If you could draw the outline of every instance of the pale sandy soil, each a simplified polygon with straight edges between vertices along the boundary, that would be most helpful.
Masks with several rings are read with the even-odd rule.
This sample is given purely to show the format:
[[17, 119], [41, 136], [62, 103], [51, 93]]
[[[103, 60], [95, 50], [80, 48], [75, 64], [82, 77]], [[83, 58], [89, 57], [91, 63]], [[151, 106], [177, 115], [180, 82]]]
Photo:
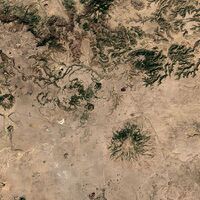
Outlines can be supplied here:
[[[124, 68], [129, 66], [125, 64], [108, 75], [103, 75], [102, 71], [96, 64], [91, 62], [92, 52], [90, 47], [89, 36], [85, 37], [81, 44], [81, 61], [93, 71], [82, 69], [74, 73], [71, 77], [66, 77], [58, 83], [63, 86], [71, 79], [76, 78], [83, 80], [85, 85], [90, 85], [92, 76], [98, 76], [95, 72], [100, 73], [99, 79], [103, 85], [93, 102], [96, 106], [85, 123], [80, 120], [83, 111], [80, 107], [78, 111], [69, 112], [63, 111], [53, 104], [42, 106], [37, 102], [36, 97], [41, 88], [29, 80], [24, 82], [20, 78], [22, 73], [31, 74], [34, 61], [29, 57], [40, 52], [43, 53], [48, 47], [36, 47], [36, 38], [23, 26], [16, 30], [13, 23], [4, 24], [0, 23], [0, 49], [7, 55], [15, 60], [15, 66], [21, 66], [19, 70], [14, 69], [15, 75], [12, 79], [12, 87], [17, 86], [14, 93], [16, 100], [13, 108], [5, 111], [1, 108], [0, 113], [6, 117], [0, 116], [0, 200], [17, 200], [23, 197], [28, 200], [164, 200], [200, 200], [200, 88], [200, 76], [198, 71], [196, 76], [178, 80], [172, 77], [167, 77], [160, 86], [144, 87], [140, 77], [130, 77], [124, 72]], [[108, 148], [113, 132], [119, 129], [126, 121], [138, 123], [151, 134], [151, 140], [152, 156], [142, 156], [136, 161], [111, 160]], [[135, 11], [128, 0], [117, 4], [111, 9], [108, 22], [113, 29], [121, 23], [129, 27], [134, 23], [130, 18], [135, 18], [138, 11], [142, 14], [148, 10]], [[49, 0], [44, 1], [38, 1], [43, 14], [61, 16], [69, 20], [60, 0]], [[68, 66], [73, 63], [69, 50], [63, 53], [55, 51], [50, 55], [54, 60], [48, 65], [57, 69], [63, 65]], [[199, 36], [189, 34], [187, 39], [174, 35], [173, 41], [192, 44]], [[49, 90], [52, 96], [62, 95], [55, 86], [51, 86], [45, 90]], [[11, 138], [4, 130], [8, 125], [14, 125], [14, 130]], [[146, 24], [145, 29], [151, 32], [154, 24]], [[148, 47], [152, 45], [152, 40], [143, 42]], [[159, 44], [165, 52], [165, 42]], [[7, 92], [5, 88], [1, 87], [1, 93]], [[31, 0], [27, 0], [23, 2], [29, 4]], [[199, 59], [199, 50], [195, 54]], [[121, 91], [122, 87], [126, 87], [126, 91]]]

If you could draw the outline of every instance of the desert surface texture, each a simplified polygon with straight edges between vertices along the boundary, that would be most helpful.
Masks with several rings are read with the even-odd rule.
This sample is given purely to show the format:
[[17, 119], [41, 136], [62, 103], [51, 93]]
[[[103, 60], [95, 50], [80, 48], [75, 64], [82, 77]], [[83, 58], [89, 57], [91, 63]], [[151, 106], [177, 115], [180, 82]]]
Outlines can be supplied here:
[[200, 200], [200, 11], [200, 0], [0, 0], [0, 200]]

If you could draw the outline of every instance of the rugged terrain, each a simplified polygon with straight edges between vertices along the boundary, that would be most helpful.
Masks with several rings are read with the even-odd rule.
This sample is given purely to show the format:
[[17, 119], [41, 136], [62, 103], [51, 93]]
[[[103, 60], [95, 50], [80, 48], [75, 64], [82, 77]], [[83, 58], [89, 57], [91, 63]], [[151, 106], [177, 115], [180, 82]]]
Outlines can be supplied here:
[[200, 0], [68, 0], [0, 0], [0, 189], [0, 200], [161, 200], [200, 200], [200, 74], [198, 70], [200, 66]]

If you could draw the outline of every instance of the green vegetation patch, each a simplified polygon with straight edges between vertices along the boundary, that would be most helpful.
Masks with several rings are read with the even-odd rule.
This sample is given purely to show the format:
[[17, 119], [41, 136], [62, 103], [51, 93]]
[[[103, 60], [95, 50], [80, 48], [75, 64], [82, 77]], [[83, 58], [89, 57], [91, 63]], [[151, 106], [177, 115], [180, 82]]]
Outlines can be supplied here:
[[107, 15], [110, 8], [114, 3], [114, 0], [80, 0], [80, 1], [84, 6], [84, 14], [83, 14], [77, 18], [79, 18], [84, 19], [89, 21], [89, 24], [97, 25], [103, 23], [104, 23], [105, 18]]
[[34, 5], [28, 6], [26, 6], [22, 4], [12, 4], [7, 1], [0, 0], [0, 20], [4, 23], [15, 22], [21, 24], [27, 25], [28, 31], [30, 31], [38, 40], [39, 38], [38, 45], [38, 46], [42, 46], [47, 45], [52, 48], [61, 49], [62, 47], [61, 43], [59, 42], [62, 37], [66, 36], [66, 32], [64, 30], [68, 25], [65, 19], [57, 16], [51, 16], [46, 19], [40, 15], [38, 10]]
[[71, 11], [75, 10], [74, 9], [75, 4], [74, 0], [63, 0], [63, 4], [66, 9], [66, 10]]
[[28, 25], [29, 29], [32, 33], [35, 33], [35, 30], [41, 19], [41, 18], [38, 14], [38, 10], [32, 6], [25, 6], [21, 4], [19, 5], [13, 5], [11, 4], [7, 1], [1, 0], [0, 3], [0, 20], [5, 23], [13, 22], [14, 21]]
[[155, 48], [153, 49], [139, 49], [134, 51], [129, 54], [132, 65], [135, 69], [143, 72], [145, 76], [144, 78], [144, 82], [146, 86], [154, 84], [156, 82], [158, 82], [160, 84], [164, 78], [168, 76], [171, 72], [171, 71], [168, 64], [166, 62], [166, 58], [167, 58], [162, 52]]
[[110, 150], [111, 158], [115, 159], [128, 160], [134, 160], [138, 158], [139, 156], [144, 155], [149, 151], [148, 146], [148, 144], [150, 140], [150, 136], [145, 132], [140, 129], [136, 124], [132, 123], [127, 123], [123, 128], [115, 132], [114, 132], [112, 137], [111, 142], [108, 148]]
[[0, 104], [4, 109], [5, 110], [12, 108], [15, 102], [15, 97], [11, 94], [3, 94], [5, 95], [0, 95]]
[[[157, 6], [157, 9], [152, 13], [151, 20], [152, 21], [156, 22], [159, 26], [159, 33], [162, 35], [163, 30], [167, 35], [167, 37], [171, 37], [171, 32], [175, 32], [174, 31], [183, 33], [183, 35], [187, 35], [189, 30], [194, 30], [194, 32], [198, 31], [200, 11], [199, 8], [199, 1], [197, 0], [192, 0], [194, 1], [188, 0], [181, 1], [179, 0], [148, 0], [150, 4], [155, 3], [154, 7]], [[192, 26], [187, 26], [188, 21], [189, 23], [190, 21], [191, 25]]]
[[84, 108], [89, 111], [91, 111], [94, 109], [94, 105], [91, 103], [92, 99], [96, 97], [96, 95], [97, 91], [101, 89], [101, 83], [98, 82], [94, 84], [96, 85], [90, 84], [86, 89], [83, 84], [80, 80], [76, 79], [74, 79], [71, 83], [69, 87], [70, 90], [75, 92], [70, 98], [69, 102], [70, 108], [76, 108], [81, 105], [84, 105]]
[[92, 32], [95, 34], [95, 39], [91, 44], [94, 56], [93, 60], [94, 59], [97, 59], [100, 64], [101, 62], [101, 65], [106, 66], [109, 64], [117, 64], [126, 62], [129, 58], [128, 56], [127, 58], [128, 52], [129, 52], [134, 49], [137, 44], [137, 39], [142, 37], [144, 33], [142, 31], [139, 27], [133, 27], [129, 29], [122, 26], [120, 26], [113, 30], [109, 30], [106, 26], [102, 26]]
[[108, 11], [109, 7], [113, 4], [114, 0], [81, 0], [80, 2], [86, 6], [87, 7], [87, 11], [94, 12], [99, 11], [100, 13], [104, 13], [104, 14]]
[[194, 60], [195, 56], [194, 53], [194, 49], [190, 47], [186, 47], [185, 45], [176, 44], [172, 44], [168, 50], [168, 57], [169, 57], [171, 61], [173, 66], [177, 65], [177, 69], [175, 73], [175, 74], [178, 78], [178, 79], [182, 77], [185, 78], [189, 77], [189, 75], [195, 76], [198, 69], [200, 63], [198, 61], [197, 64]]

